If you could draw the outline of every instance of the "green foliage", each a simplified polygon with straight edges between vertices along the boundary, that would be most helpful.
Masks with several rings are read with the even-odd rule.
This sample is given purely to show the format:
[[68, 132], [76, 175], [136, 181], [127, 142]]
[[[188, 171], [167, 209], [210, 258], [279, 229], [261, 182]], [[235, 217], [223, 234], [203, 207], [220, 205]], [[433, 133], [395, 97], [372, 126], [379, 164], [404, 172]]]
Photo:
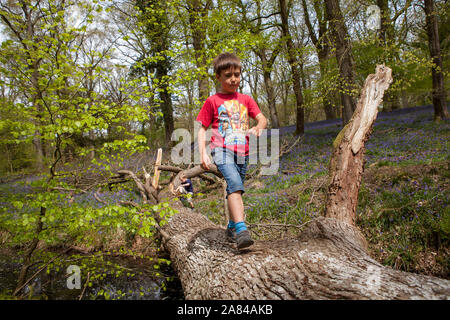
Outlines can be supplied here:
[[363, 190], [360, 195], [361, 201], [359, 207], [364, 208], [358, 218], [358, 223], [369, 235], [369, 241], [377, 244], [380, 250], [374, 254], [382, 259], [385, 264], [407, 271], [416, 271], [423, 266], [417, 265], [424, 253], [431, 251], [436, 252], [440, 258], [444, 253], [440, 250], [448, 246], [450, 231], [449, 225], [450, 215], [448, 208], [448, 200], [444, 192], [437, 186], [427, 183], [425, 177], [422, 181], [408, 178], [396, 184], [395, 188], [385, 190], [373, 196]]
[[[49, 246], [58, 246], [68, 241], [88, 246], [93, 245], [97, 242], [104, 241], [115, 234], [116, 230], [121, 229], [128, 233], [138, 235], [144, 238], [150, 238], [154, 235], [156, 222], [155, 215], [159, 217], [161, 226], [165, 224], [167, 220], [174, 212], [169, 203], [165, 202], [152, 206], [144, 205], [140, 208], [123, 206], [118, 204], [110, 204], [106, 205], [93, 203], [94, 199], [86, 201], [81, 198], [74, 200], [69, 193], [62, 193], [58, 190], [46, 192], [41, 191], [48, 186], [45, 178], [33, 182], [25, 188], [26, 192], [16, 192], [26, 186], [12, 185], [3, 185], [0, 201], [5, 204], [1, 209], [0, 229], [9, 231], [12, 236], [9, 240], [9, 245], [19, 245], [36, 237], [35, 230], [37, 221], [42, 221], [43, 229], [38, 236]], [[46, 208], [45, 216], [40, 216], [41, 208]]]
[[[34, 165], [41, 173], [40, 178], [22, 186], [13, 185], [12, 191], [22, 188], [23, 192], [12, 192], [7, 187], [0, 197], [3, 204], [1, 208], [0, 229], [9, 231], [8, 245], [23, 245], [35, 239], [49, 247], [75, 243], [89, 246], [109, 238], [119, 229], [148, 238], [152, 237], [156, 222], [153, 215], [159, 214], [162, 222], [171, 212], [166, 202], [151, 210], [125, 207], [113, 202], [107, 205], [97, 207], [74, 200], [82, 190], [69, 184], [70, 177], [81, 177], [101, 171], [103, 176], [113, 175], [116, 169], [122, 167], [127, 157], [147, 149], [146, 138], [134, 129], [137, 123], [145, 121], [150, 111], [140, 100], [153, 96], [151, 92], [142, 90], [141, 79], [121, 79], [117, 91], [127, 93], [127, 98], [115, 102], [102, 88], [102, 84], [109, 81], [108, 71], [115, 68], [106, 64], [110, 51], [100, 46], [98, 50], [87, 47], [83, 38], [89, 32], [94, 32], [93, 19], [103, 8], [101, 1], [76, 3], [49, 0], [38, 3], [14, 3], [11, 11], [0, 10], [10, 37], [2, 42], [0, 54], [0, 68], [2, 84], [10, 94], [7, 99], [0, 100], [3, 111], [0, 118], [1, 147], [9, 151], [10, 159], [2, 169], [12, 171]], [[77, 12], [84, 18], [76, 26], [68, 22]], [[68, 164], [67, 151], [79, 161], [79, 165]], [[37, 23], [33, 29], [23, 28], [29, 23]], [[33, 259], [32, 252], [23, 259]], [[22, 152], [23, 160], [15, 155]]]

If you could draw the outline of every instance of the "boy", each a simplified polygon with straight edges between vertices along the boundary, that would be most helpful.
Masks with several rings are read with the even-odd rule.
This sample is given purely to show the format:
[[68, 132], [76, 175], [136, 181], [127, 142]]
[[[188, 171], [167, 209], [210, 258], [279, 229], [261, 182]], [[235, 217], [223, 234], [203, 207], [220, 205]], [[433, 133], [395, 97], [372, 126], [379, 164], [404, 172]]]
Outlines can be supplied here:
[[[221, 86], [217, 93], [206, 100], [196, 119], [202, 125], [198, 133], [198, 141], [202, 168], [208, 171], [211, 161], [205, 148], [205, 138], [206, 130], [212, 124], [211, 149], [211, 154], [218, 169], [224, 177], [227, 183], [227, 201], [230, 214], [230, 218], [227, 229], [227, 236], [236, 241], [238, 249], [245, 248], [252, 245], [253, 241], [244, 221], [244, 208], [242, 197], [244, 190], [244, 181], [249, 157], [248, 134], [259, 136], [266, 127], [267, 121], [254, 100], [249, 96], [236, 92], [240, 85], [241, 69], [240, 59], [232, 53], [221, 53], [214, 59], [213, 64], [216, 77]], [[249, 129], [249, 117], [256, 119], [257, 125]]]
[[185, 174], [180, 174], [180, 179], [182, 183], [176, 190], [182, 194], [181, 200], [184, 206], [189, 206], [192, 210], [194, 207], [194, 205], [192, 201], [193, 191], [193, 185], [190, 179], [186, 178]]

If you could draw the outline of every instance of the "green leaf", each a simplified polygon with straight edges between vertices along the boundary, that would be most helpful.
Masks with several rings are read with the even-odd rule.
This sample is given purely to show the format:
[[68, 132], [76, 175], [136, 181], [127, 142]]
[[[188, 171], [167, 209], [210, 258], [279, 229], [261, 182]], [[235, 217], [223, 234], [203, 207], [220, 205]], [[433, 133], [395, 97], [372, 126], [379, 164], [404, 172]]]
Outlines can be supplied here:
[[21, 209], [23, 208], [23, 203], [20, 201], [13, 201], [13, 206], [20, 210]]

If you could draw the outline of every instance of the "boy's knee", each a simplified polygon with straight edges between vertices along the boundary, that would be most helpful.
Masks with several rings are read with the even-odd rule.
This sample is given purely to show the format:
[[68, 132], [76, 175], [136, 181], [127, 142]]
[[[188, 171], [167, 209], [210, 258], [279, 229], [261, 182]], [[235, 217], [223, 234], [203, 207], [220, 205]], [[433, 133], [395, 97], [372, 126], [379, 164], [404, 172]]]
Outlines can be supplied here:
[[239, 190], [235, 191], [229, 194], [228, 196], [231, 197], [229, 196], [234, 197], [241, 197], [243, 193], [243, 190]]
[[231, 195], [232, 198], [242, 197], [242, 195], [245, 191], [243, 190], [243, 186], [242, 189], [234, 190], [227, 190], [227, 194], [226, 198], [229, 199]]

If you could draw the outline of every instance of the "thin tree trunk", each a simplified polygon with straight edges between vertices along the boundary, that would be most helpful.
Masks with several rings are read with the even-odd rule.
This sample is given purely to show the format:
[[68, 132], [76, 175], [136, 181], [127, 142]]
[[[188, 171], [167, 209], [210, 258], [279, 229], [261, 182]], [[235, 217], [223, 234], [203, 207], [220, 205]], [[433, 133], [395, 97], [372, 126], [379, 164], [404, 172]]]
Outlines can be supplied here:
[[[394, 32], [394, 24], [391, 18], [391, 9], [390, 11], [388, 0], [377, 0], [377, 5], [380, 10], [380, 28], [378, 32], [378, 37], [380, 44], [385, 47], [384, 63], [390, 65], [394, 65], [396, 58], [400, 60], [397, 53], [392, 51], [391, 44], [395, 43]], [[394, 110], [401, 108], [399, 93], [400, 92], [396, 91], [389, 90], [385, 93], [384, 104], [387, 110], [389, 109]]]
[[[337, 117], [336, 113], [336, 109], [333, 105], [331, 96], [324, 87], [323, 89], [322, 87], [321, 91], [323, 99], [323, 106], [326, 119], [327, 120], [334, 119]], [[325, 68], [327, 61], [328, 58], [324, 58], [322, 54], [319, 53], [319, 57], [320, 71], [322, 76], [326, 73]]]
[[[254, 49], [254, 53], [261, 59], [261, 68], [263, 71], [264, 86], [267, 94], [267, 99], [270, 116], [270, 123], [272, 128], [278, 128], [280, 124], [276, 104], [275, 92], [271, 76], [274, 63], [282, 47], [281, 41], [277, 41], [269, 57], [267, 55], [267, 50], [265, 45]], [[262, 23], [263, 18], [261, 14], [262, 10], [261, 1], [259, 0], [256, 3], [256, 19], [252, 19], [252, 21], [256, 21], [256, 25], [253, 25], [247, 18], [246, 11], [247, 5], [246, 7], [241, 0], [240, 4], [243, 12], [243, 18], [246, 24], [250, 25], [250, 31], [257, 37], [261, 36], [263, 26]]]
[[354, 72], [354, 62], [352, 56], [352, 50], [348, 34], [341, 11], [338, 0], [325, 0], [327, 19], [330, 24], [330, 29], [336, 49], [336, 57], [341, 79], [340, 80], [341, 100], [343, 107], [342, 118], [343, 116], [343, 125], [347, 124], [356, 108], [356, 104], [353, 91], [355, 89]]
[[[167, 38], [170, 32], [170, 28], [166, 10], [166, 2], [137, 0], [137, 4], [141, 10], [147, 30], [147, 39], [150, 44], [150, 50], [153, 55], [162, 57], [162, 59], [151, 66], [155, 71], [155, 77], [158, 81], [159, 97], [161, 101], [160, 105], [163, 116], [165, 131], [165, 145], [170, 147], [173, 143], [171, 136], [174, 129], [173, 108], [171, 96], [169, 92], [169, 85], [168, 80], [171, 67], [169, 58], [165, 52], [169, 49], [168, 47]], [[151, 18], [147, 10], [147, 9], [153, 10]]]
[[27, 275], [28, 271], [32, 264], [32, 256], [39, 242], [39, 236], [42, 230], [43, 226], [42, 218], [46, 215], [46, 208], [41, 207], [40, 211], [40, 215], [36, 223], [35, 234], [34, 238], [33, 238], [25, 251], [24, 256], [24, 260], [20, 271], [19, 276], [17, 283], [16, 288], [13, 294], [17, 296], [20, 292], [20, 288], [22, 288], [24, 284], [27, 279]]
[[[254, 245], [244, 250], [238, 250], [234, 243], [227, 241], [224, 228], [214, 224], [204, 215], [183, 207], [177, 202], [172, 206], [180, 212], [171, 217], [163, 227], [159, 227], [162, 243], [169, 253], [172, 264], [181, 282], [186, 299], [443, 299], [450, 299], [450, 280], [399, 271], [383, 266], [368, 255], [367, 243], [362, 234], [354, 224], [353, 213], [348, 203], [354, 201], [353, 195], [358, 193], [361, 169], [351, 170], [352, 181], [348, 183], [339, 178], [346, 168], [362, 168], [362, 156], [364, 152], [364, 144], [369, 134], [384, 92], [392, 80], [389, 68], [378, 66], [376, 75], [369, 75], [365, 83], [357, 109], [352, 119], [337, 138], [332, 161], [334, 165], [330, 171], [330, 180], [333, 187], [338, 180], [342, 189], [346, 189], [349, 197], [341, 199], [340, 206], [349, 210], [340, 210], [338, 215], [328, 210], [326, 216], [309, 221], [297, 238], [268, 241], [257, 240]], [[206, 172], [199, 166], [185, 170], [181, 170], [168, 188], [174, 190], [180, 183], [179, 175], [183, 172], [190, 178]], [[170, 192], [163, 190], [158, 198], [163, 200], [170, 197]], [[145, 192], [143, 184], [138, 182], [140, 192]], [[328, 192], [333, 196], [335, 188], [331, 187]], [[347, 156], [347, 163], [342, 160]]]
[[[324, 5], [319, 5], [318, 1], [314, 1], [314, 7], [319, 26], [318, 38], [316, 35], [315, 31], [310, 21], [306, 0], [302, 0], [303, 11], [305, 18], [305, 23], [308, 29], [311, 41], [312, 41], [317, 51], [319, 62], [321, 77], [324, 78], [326, 73], [326, 67], [328, 64], [328, 60], [330, 57], [331, 48], [328, 38], [327, 22], [325, 18], [323, 13], [324, 9]], [[322, 88], [323, 105], [325, 114], [327, 120], [336, 118], [336, 111], [331, 102], [332, 100], [330, 93], [328, 93], [326, 89]]]
[[201, 0], [191, 0], [188, 2], [189, 14], [189, 20], [192, 36], [192, 42], [194, 49], [195, 64], [200, 72], [201, 72], [198, 77], [198, 84], [199, 90], [198, 95], [200, 103], [202, 103], [209, 97], [209, 82], [207, 72], [203, 71], [206, 65], [205, 47], [206, 33], [206, 19], [211, 2], [210, 0], [207, 0], [205, 5]]
[[263, 75], [264, 85], [267, 95], [267, 99], [268, 107], [270, 115], [271, 125], [272, 128], [279, 128], [279, 120], [278, 113], [276, 108], [276, 104], [275, 93], [273, 83], [271, 77], [271, 73], [274, 59], [273, 56], [274, 53], [272, 53], [272, 59], [268, 60], [266, 57], [264, 49], [257, 53], [261, 60], [263, 68]]
[[443, 70], [438, 28], [438, 23], [433, 0], [424, 0], [425, 7], [424, 8], [426, 16], [426, 24], [430, 54], [433, 62], [432, 71], [432, 85], [433, 89], [432, 93], [432, 97], [434, 108], [434, 116], [435, 120], [445, 119], [448, 118], [446, 90], [445, 91]]
[[272, 128], [278, 128], [279, 126], [279, 122], [278, 113], [276, 108], [276, 104], [275, 95], [273, 84], [271, 77], [271, 75], [269, 71], [265, 71], [263, 72], [264, 84], [266, 90], [268, 106], [270, 115], [271, 123]]
[[286, 5], [286, 0], [279, 0], [280, 13], [282, 22], [281, 25], [283, 36], [286, 40], [286, 44], [288, 55], [288, 61], [291, 68], [293, 84], [293, 88], [296, 100], [296, 134], [299, 135], [304, 133], [304, 112], [303, 97], [301, 81], [300, 71], [298, 67], [298, 62], [299, 58], [297, 56], [295, 47], [289, 30], [288, 17], [288, 11]]

